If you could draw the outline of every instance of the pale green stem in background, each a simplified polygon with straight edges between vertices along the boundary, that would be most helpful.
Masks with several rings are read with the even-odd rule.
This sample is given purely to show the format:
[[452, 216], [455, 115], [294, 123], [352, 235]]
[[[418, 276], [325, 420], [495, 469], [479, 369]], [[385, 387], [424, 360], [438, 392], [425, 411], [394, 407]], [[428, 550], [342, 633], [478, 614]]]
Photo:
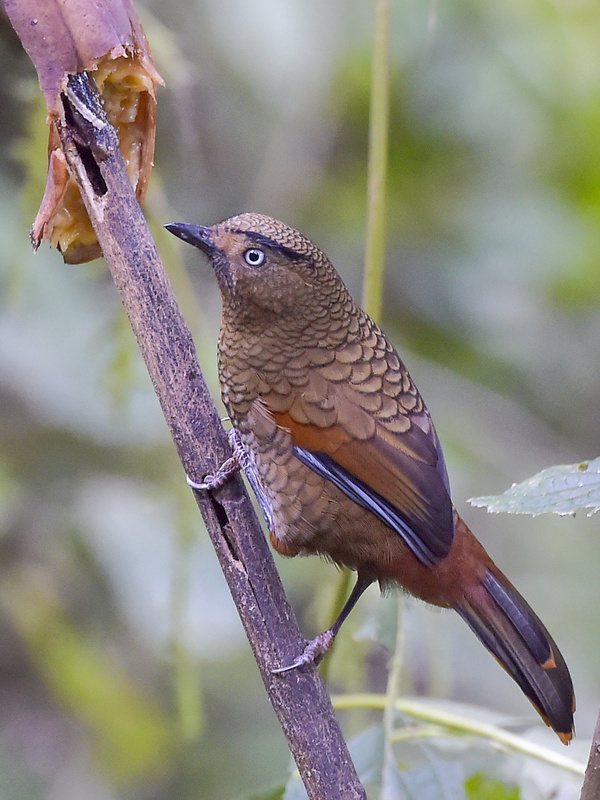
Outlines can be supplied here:
[[389, 0], [375, 0], [375, 33], [372, 66], [368, 160], [368, 183], [365, 269], [363, 295], [363, 308], [378, 323], [381, 319], [385, 249], [386, 186], [388, 151], [389, 103], [389, 48], [390, 4]]
[[[395, 702], [396, 711], [408, 716], [446, 728], [446, 733], [477, 735], [488, 739], [497, 745], [537, 759], [578, 775], [584, 775], [586, 765], [569, 757], [491, 724], [454, 712], [411, 698], [398, 698]], [[332, 702], [336, 710], [356, 708], [370, 708], [385, 711], [388, 699], [387, 695], [369, 694], [361, 694], [332, 696]]]
[[[386, 185], [388, 161], [389, 95], [389, 52], [390, 0], [375, 0], [375, 32], [372, 65], [368, 165], [367, 223], [363, 301], [363, 309], [377, 322], [381, 322], [385, 254]], [[382, 796], [384, 800], [388, 792], [388, 779], [394, 764], [393, 742], [395, 715], [395, 703], [399, 693], [404, 638], [401, 618], [403, 603], [399, 596], [395, 648], [391, 661], [388, 678], [383, 720], [384, 736], [384, 747], [382, 771]]]
[[[345, 603], [354, 574], [349, 569], [343, 568], [339, 575], [330, 611], [327, 617], [327, 625], [331, 625], [338, 617]], [[331, 648], [325, 655], [320, 664], [319, 669], [321, 675], [324, 680], [328, 679], [332, 656], [335, 648]]]
[[[362, 308], [377, 322], [381, 320], [385, 250], [385, 224], [386, 202], [385, 194], [387, 166], [389, 114], [389, 46], [390, 0], [375, 0], [375, 27], [372, 66], [368, 159], [367, 216], [366, 246]], [[341, 574], [335, 602], [347, 588], [349, 580], [347, 574]], [[327, 660], [322, 672], [326, 676], [328, 669]]]
[[[385, 195], [387, 163], [389, 114], [389, 38], [390, 0], [375, 0], [375, 28], [372, 65], [368, 156], [367, 217], [366, 245], [363, 292], [363, 309], [378, 323], [381, 319], [385, 249], [385, 225], [386, 199]], [[349, 579], [345, 569], [339, 580], [336, 603], [347, 588]], [[329, 661], [327, 657], [321, 671], [325, 678], [328, 671]]]
[[400, 680], [402, 671], [405, 639], [403, 620], [404, 598], [398, 593], [397, 602], [396, 637], [394, 651], [390, 662], [383, 717], [384, 742], [383, 753], [382, 776], [382, 789], [381, 794], [382, 800], [386, 800], [388, 796], [395, 796], [395, 786], [388, 786], [388, 780], [395, 763], [393, 748], [395, 729], [396, 704], [400, 691]]

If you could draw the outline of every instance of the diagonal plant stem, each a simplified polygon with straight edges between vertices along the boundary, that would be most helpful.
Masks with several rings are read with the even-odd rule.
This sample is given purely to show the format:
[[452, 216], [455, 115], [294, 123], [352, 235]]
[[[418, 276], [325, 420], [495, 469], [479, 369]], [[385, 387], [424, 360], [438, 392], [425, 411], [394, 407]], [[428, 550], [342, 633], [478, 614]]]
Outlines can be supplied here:
[[585, 774], [580, 800], [597, 800], [600, 796], [600, 711], [599, 711], [595, 729], [592, 740], [589, 759]]
[[[115, 131], [106, 119], [92, 78], [85, 73], [70, 76], [67, 92], [62, 96], [64, 113], [59, 129], [64, 154], [80, 191], [135, 334], [185, 472], [197, 480], [216, 469], [230, 454], [227, 438], [201, 372], [190, 333], [175, 300], [168, 278], [131, 186]], [[366, 796], [354, 769], [324, 685], [314, 667], [274, 676], [273, 668], [288, 662], [302, 651], [305, 643], [283, 590], [270, 550], [239, 476], [235, 476], [219, 490], [194, 494], [255, 656], [267, 693], [282, 727], [311, 800], [365, 800]]]

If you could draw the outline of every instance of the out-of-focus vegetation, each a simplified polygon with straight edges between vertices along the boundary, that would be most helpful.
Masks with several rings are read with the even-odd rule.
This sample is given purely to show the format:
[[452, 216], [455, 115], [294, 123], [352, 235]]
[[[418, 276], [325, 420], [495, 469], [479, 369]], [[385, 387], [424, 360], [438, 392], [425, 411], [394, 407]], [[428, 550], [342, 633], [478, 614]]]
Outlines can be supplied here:
[[[258, 796], [289, 778], [289, 758], [161, 418], [150, 384], [103, 262], [68, 267], [48, 248], [32, 256], [27, 237], [45, 179], [45, 126], [34, 71], [4, 17], [0, 16], [0, 752], [0, 795], [12, 798], [220, 800]], [[578, 697], [577, 734], [569, 755], [584, 761], [600, 695], [600, 615], [596, 615], [600, 550], [596, 519], [493, 517], [465, 505], [469, 496], [496, 493], [546, 466], [597, 456], [600, 451], [600, 256], [600, 6], [593, 2], [433, 2], [393, 3], [388, 243], [383, 325], [399, 347], [432, 411], [446, 454], [456, 504], [495, 558], [549, 626], [571, 667]], [[146, 208], [216, 397], [215, 345], [220, 304], [214, 278], [198, 256], [182, 250], [160, 228], [172, 219], [210, 223], [250, 208], [281, 218], [309, 234], [330, 255], [356, 296], [360, 296], [364, 241], [372, 14], [370, 3], [256, 0], [137, 3], [166, 87], [159, 95], [156, 166]], [[488, 707], [542, 745], [556, 746], [520, 693], [456, 617], [407, 601], [403, 614], [404, 648], [401, 691]], [[578, 777], [469, 738], [439, 745], [426, 728], [423, 739], [398, 743], [407, 771], [393, 796], [429, 796], [431, 773], [469, 798], [576, 798]], [[383, 691], [386, 683], [386, 651], [368, 638], [385, 639], [394, 598], [381, 601], [373, 588], [354, 613], [329, 665], [329, 681], [337, 693]], [[336, 571], [315, 559], [278, 562], [307, 635], [324, 628], [336, 587]], [[381, 748], [380, 714], [358, 710], [339, 712], [359, 763], [373, 771]]]
[[586, 461], [573, 464], [548, 467], [535, 475], [518, 484], [514, 484], [501, 495], [475, 498], [469, 500], [474, 506], [487, 508], [492, 514], [501, 512], [537, 515], [543, 513], [555, 513], [561, 515], [573, 515], [582, 510], [591, 515], [600, 511], [600, 457], [590, 461]]

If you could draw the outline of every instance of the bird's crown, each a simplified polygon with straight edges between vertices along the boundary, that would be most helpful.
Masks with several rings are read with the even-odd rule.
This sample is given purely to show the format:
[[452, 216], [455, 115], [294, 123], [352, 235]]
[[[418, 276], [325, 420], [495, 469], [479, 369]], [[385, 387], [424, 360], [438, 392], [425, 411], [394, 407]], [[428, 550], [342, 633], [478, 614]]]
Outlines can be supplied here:
[[243, 233], [257, 244], [284, 251], [290, 258], [306, 258], [320, 261], [325, 258], [322, 252], [311, 240], [292, 227], [269, 216], [252, 212], [246, 212], [228, 219], [221, 223], [217, 227], [232, 233]]

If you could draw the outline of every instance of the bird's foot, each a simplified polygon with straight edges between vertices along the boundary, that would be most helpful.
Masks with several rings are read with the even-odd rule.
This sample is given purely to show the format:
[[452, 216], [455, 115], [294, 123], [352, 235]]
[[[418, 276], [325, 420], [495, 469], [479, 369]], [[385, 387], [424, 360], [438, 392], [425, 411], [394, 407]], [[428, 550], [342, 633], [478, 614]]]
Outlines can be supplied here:
[[258, 502], [267, 522], [269, 529], [273, 529], [274, 521], [270, 502], [261, 485], [256, 468], [250, 455], [243, 445], [239, 432], [233, 427], [227, 434], [233, 452], [232, 456], [223, 463], [214, 474], [207, 475], [201, 483], [197, 483], [188, 476], [186, 478], [188, 484], [192, 489], [209, 491], [217, 489], [224, 485], [239, 469], [244, 471], [257, 498]]
[[203, 481], [199, 483], [194, 481], [186, 474], [186, 482], [192, 489], [199, 490], [214, 490], [219, 488], [225, 484], [241, 467], [239, 460], [235, 454], [220, 465], [215, 473], [206, 475]]
[[301, 667], [310, 664], [318, 665], [333, 643], [336, 635], [331, 629], [329, 629], [308, 642], [303, 652], [298, 659], [288, 666], [277, 668], [272, 670], [273, 673], [278, 674], [284, 673]]
[[214, 474], [207, 474], [201, 483], [194, 482], [189, 476], [186, 476], [187, 485], [196, 490], [214, 490], [219, 488], [225, 484], [233, 475], [241, 469], [245, 469], [249, 458], [241, 442], [240, 436], [235, 429], [231, 429], [228, 433], [228, 438], [233, 451], [232, 456], [223, 462]]

